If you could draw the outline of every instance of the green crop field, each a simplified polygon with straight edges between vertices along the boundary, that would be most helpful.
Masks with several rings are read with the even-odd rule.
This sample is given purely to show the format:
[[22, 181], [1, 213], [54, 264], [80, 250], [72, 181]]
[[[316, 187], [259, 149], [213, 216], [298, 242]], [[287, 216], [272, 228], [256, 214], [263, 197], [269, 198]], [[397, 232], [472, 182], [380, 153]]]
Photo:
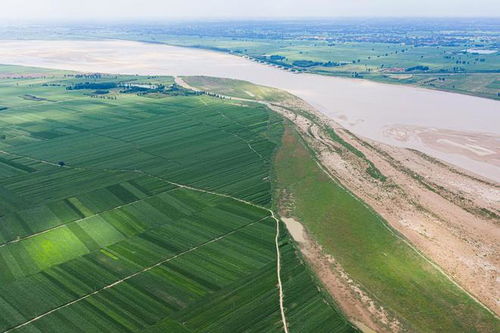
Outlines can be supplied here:
[[297, 98], [287, 92], [275, 88], [257, 85], [251, 83], [246, 81], [232, 79], [218, 78], [203, 76], [191, 76], [187, 77], [183, 77], [183, 80], [190, 85], [206, 92], [247, 99], [271, 102], [283, 102], [290, 99]]
[[417, 332], [494, 332], [498, 330], [498, 319], [471, 298], [448, 279], [428, 261], [397, 236], [382, 218], [319, 168], [312, 153], [293, 128], [286, 128], [283, 143], [276, 156], [276, 169], [278, 189], [294, 199], [291, 203], [294, 207], [291, 214], [304, 224], [308, 230], [328, 253], [332, 254], [353, 280], [360, 284], [364, 290], [383, 305], [391, 314], [395, 315], [407, 330]]
[[172, 77], [152, 77], [89, 75], [0, 65], [0, 283], [0, 332], [197, 332], [282, 331], [277, 270], [277, 244], [280, 252], [284, 311], [291, 332], [350, 332], [355, 331], [326, 294], [301, 259], [283, 226], [276, 241], [277, 224], [271, 215], [272, 191], [271, 174], [274, 151], [281, 141], [282, 119], [262, 105], [254, 103], [241, 104], [184, 90], [174, 84]]

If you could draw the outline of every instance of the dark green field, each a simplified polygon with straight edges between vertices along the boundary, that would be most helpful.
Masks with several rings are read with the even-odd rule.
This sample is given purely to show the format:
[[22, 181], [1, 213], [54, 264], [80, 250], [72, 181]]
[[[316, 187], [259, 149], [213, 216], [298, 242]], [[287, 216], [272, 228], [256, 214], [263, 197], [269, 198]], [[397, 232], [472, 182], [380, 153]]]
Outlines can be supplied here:
[[[277, 282], [276, 223], [269, 210], [272, 200], [271, 171], [274, 151], [281, 141], [282, 119], [260, 104], [240, 104], [187, 91], [174, 85], [171, 77], [101, 76], [79, 76], [69, 73], [4, 66], [0, 66], [0, 116], [0, 314], [0, 332], [196, 332], [283, 331]], [[317, 284], [282, 227], [278, 242], [281, 261], [281, 276], [287, 325], [291, 332], [347, 332], [355, 331]]]

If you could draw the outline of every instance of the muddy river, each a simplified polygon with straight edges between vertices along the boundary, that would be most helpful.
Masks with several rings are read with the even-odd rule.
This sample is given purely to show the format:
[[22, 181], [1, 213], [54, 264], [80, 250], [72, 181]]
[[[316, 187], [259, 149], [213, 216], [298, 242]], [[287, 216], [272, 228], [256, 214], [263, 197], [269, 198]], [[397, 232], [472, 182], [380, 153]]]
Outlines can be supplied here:
[[482, 98], [412, 87], [377, 83], [364, 80], [330, 77], [311, 74], [298, 74], [251, 61], [245, 58], [211, 51], [126, 41], [0, 41], [0, 63], [35, 66], [82, 71], [130, 74], [181, 75], [204, 75], [247, 80], [255, 83], [283, 89], [304, 99], [319, 110], [358, 135], [392, 145], [414, 148], [468, 170], [500, 182], [500, 102]]

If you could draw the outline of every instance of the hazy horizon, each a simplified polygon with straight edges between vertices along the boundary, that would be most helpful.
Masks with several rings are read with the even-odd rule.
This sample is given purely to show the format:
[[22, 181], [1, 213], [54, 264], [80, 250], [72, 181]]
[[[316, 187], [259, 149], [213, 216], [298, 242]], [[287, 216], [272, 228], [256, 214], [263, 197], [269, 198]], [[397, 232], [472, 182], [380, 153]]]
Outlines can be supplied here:
[[500, 1], [490, 0], [478, 0], [474, 2], [462, 0], [444, 0], [440, 1], [422, 0], [409, 0], [404, 2], [395, 0], [379, 0], [371, 1], [367, 0], [345, 1], [317, 0], [287, 0], [266, 1], [260, 0], [228, 3], [222, 0], [191, 1], [182, 3], [170, 1], [152, 0], [145, 2], [134, 0], [112, 0], [106, 1], [90, 0], [76, 4], [72, 2], [59, 0], [5, 0], [1, 6], [0, 18], [6, 22], [89, 21], [154, 20], [225, 19], [301, 19], [314, 18], [318, 19], [337, 18], [394, 18], [398, 17], [411, 18], [424, 18], [428, 17], [437, 18], [500, 18]]

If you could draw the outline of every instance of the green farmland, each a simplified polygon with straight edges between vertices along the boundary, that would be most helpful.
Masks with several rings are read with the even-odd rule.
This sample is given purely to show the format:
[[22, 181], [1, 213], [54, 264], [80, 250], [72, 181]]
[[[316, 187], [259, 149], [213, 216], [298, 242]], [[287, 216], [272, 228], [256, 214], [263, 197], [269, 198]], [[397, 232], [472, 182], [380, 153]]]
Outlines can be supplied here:
[[278, 238], [276, 221], [271, 213], [273, 156], [282, 139], [283, 121], [279, 116], [258, 103], [237, 103], [184, 90], [174, 84], [171, 77], [85, 75], [0, 65], [0, 249], [0, 332], [278, 332], [284, 329], [280, 308], [277, 262], [279, 248], [284, 312], [290, 332], [356, 332], [305, 265], [281, 223]]
[[288, 192], [293, 200], [291, 215], [302, 223], [328, 254], [332, 255], [355, 282], [402, 324], [403, 330], [413, 332], [495, 332], [499, 321], [388, 228], [383, 219], [317, 167], [314, 155], [289, 123], [261, 103], [219, 98], [217, 94], [282, 103], [291, 95], [241, 81], [197, 77], [185, 78], [187, 83], [211, 92], [212, 96], [179, 87], [172, 77], [92, 75], [0, 65], [0, 265], [0, 332], [297, 332], [356, 332], [306, 264], [282, 223], [274, 219], [279, 193]]

